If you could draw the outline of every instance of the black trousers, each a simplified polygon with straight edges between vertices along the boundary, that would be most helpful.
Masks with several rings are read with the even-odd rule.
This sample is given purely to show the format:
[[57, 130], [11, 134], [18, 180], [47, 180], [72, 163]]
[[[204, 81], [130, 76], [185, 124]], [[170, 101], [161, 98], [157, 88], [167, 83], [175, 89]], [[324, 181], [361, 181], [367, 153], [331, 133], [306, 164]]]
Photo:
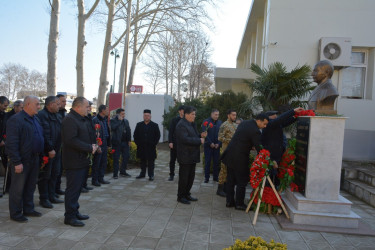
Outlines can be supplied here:
[[84, 180], [85, 182], [87, 167], [79, 169], [66, 169], [66, 179], [65, 202], [65, 218], [67, 219], [71, 219], [75, 218], [78, 213], [79, 205], [78, 201], [81, 193], [81, 190]]
[[178, 195], [177, 195], [179, 199], [190, 195], [190, 191], [193, 185], [194, 180], [195, 176], [195, 171], [196, 165], [195, 163], [193, 164], [180, 164], [179, 173], [178, 191]]
[[170, 161], [169, 165], [170, 169], [170, 176], [175, 176], [175, 165], [177, 157], [177, 152], [175, 144], [173, 144], [173, 148], [171, 149], [170, 150]]
[[[59, 160], [59, 164], [58, 162], [59, 167], [59, 171], [58, 175], [56, 179], [55, 189], [55, 193], [59, 190], [61, 190], [61, 180], [63, 171], [62, 160], [60, 156]], [[59, 153], [60, 155], [61, 156], [62, 156], [62, 152], [61, 149]]]
[[148, 176], [150, 177], [154, 177], [154, 175], [155, 159], [151, 160], [152, 159], [141, 159], [141, 171], [140, 176], [145, 176], [146, 172], [146, 168], [147, 168]]
[[40, 196], [40, 200], [45, 200], [49, 199], [51, 200], [55, 198], [55, 194], [56, 186], [57, 179], [60, 173], [61, 158], [60, 151], [58, 151], [53, 159], [49, 159], [49, 163], [39, 172], [38, 188]]
[[23, 164], [23, 173], [15, 173], [15, 166], [9, 164], [8, 166], [10, 167], [12, 181], [9, 192], [9, 209], [11, 218], [18, 218], [22, 216], [22, 213], [30, 213], [34, 211], [34, 204], [33, 200], [38, 176], [39, 168], [39, 157], [36, 153], [31, 159]]
[[[239, 169], [235, 169], [231, 166], [227, 166], [227, 175], [226, 198], [226, 202], [229, 204], [235, 204], [236, 206], [243, 205], [244, 205], [244, 201], [246, 190], [247, 183], [249, 182], [249, 169], [246, 165], [246, 168]], [[235, 189], [236, 186], [236, 191]]]

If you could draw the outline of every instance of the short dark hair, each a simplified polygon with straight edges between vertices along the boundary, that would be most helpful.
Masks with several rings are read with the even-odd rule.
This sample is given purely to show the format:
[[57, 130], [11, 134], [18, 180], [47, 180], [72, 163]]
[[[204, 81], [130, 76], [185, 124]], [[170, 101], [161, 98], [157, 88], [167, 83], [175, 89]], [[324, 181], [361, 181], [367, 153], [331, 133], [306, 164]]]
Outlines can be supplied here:
[[116, 111], [116, 114], [120, 114], [121, 112], [126, 111], [124, 109], [120, 108], [119, 107]]
[[259, 113], [261, 114], [256, 115], [255, 120], [259, 120], [264, 121], [266, 119], [268, 121], [269, 121], [269, 117], [264, 113]]
[[73, 108], [84, 104], [84, 101], [88, 100], [84, 97], [80, 96], [81, 97], [76, 97], [73, 102], [72, 105]]
[[227, 115], [229, 115], [233, 112], [237, 112], [233, 109], [228, 109], [227, 111]]
[[57, 94], [56, 97], [58, 98], [63, 97], [67, 97], [65, 95], [61, 94]]
[[184, 105], [180, 105], [178, 108], [178, 111], [186, 109], [185, 108], [185, 106]]
[[189, 114], [196, 111], [196, 108], [192, 106], [185, 106], [184, 109], [184, 114]]
[[103, 104], [101, 104], [98, 109], [99, 113], [100, 113], [107, 108], [107, 106]]
[[57, 100], [59, 98], [55, 96], [48, 96], [45, 100], [45, 105], [46, 107]]
[[0, 104], [5, 104], [3, 103], [8, 102], [9, 104], [9, 99], [8, 98], [4, 96], [0, 96]]
[[211, 113], [218, 112], [219, 112], [219, 110], [214, 108], [214, 109], [211, 110]]
[[13, 107], [18, 107], [19, 106], [24, 102], [22, 100], [18, 100], [13, 103]]

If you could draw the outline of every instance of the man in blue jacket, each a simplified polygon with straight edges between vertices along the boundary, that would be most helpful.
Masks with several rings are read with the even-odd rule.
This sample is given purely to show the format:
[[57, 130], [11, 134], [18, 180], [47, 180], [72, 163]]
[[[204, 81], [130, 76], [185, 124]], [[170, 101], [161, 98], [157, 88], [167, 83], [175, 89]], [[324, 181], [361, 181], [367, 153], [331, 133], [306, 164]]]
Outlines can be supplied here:
[[[202, 127], [202, 131], [207, 131], [207, 136], [205, 139], [204, 147], [205, 165], [205, 183], [208, 183], [210, 176], [210, 171], [211, 161], [213, 161], [213, 180], [217, 182], [218, 180], [219, 169], [219, 165], [220, 151], [221, 143], [218, 138], [219, 129], [223, 121], [218, 120], [219, 116], [219, 112], [216, 108], [211, 111], [211, 117], [203, 121]], [[211, 129], [210, 124], [213, 124]], [[207, 126], [204, 125], [207, 124]]]
[[7, 142], [5, 146], [9, 161], [8, 166], [10, 166], [12, 183], [9, 192], [9, 210], [11, 219], [18, 222], [28, 222], [27, 216], [41, 217], [41, 213], [34, 210], [34, 205], [33, 198], [36, 187], [36, 183], [39, 170], [39, 162], [41, 154], [44, 149], [44, 145], [43, 130], [36, 115], [40, 107], [39, 100], [36, 96], [27, 96], [24, 100], [24, 110], [13, 116], [7, 121]]

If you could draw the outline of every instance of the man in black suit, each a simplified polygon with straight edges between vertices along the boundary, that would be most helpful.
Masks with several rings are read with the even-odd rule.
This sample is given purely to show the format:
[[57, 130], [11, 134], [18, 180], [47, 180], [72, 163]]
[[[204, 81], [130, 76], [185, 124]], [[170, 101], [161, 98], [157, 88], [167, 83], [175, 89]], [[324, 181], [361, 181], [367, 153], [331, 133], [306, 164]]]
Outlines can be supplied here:
[[[249, 156], [251, 148], [255, 147], [258, 152], [260, 151], [261, 132], [260, 129], [263, 129], [267, 126], [269, 117], [262, 113], [261, 113], [252, 120], [243, 121], [238, 127], [234, 135], [227, 148], [222, 155], [222, 161], [227, 167], [227, 196], [226, 207], [234, 207], [239, 210], [245, 210], [246, 206], [244, 202], [246, 187], [249, 180]], [[236, 185], [236, 198], [234, 198], [234, 188]]]
[[196, 109], [190, 106], [186, 106], [184, 110], [184, 117], [179, 122], [176, 127], [177, 154], [177, 158], [180, 166], [179, 171], [178, 194], [177, 201], [184, 204], [190, 204], [190, 201], [197, 201], [198, 199], [191, 196], [190, 191], [194, 181], [195, 175], [195, 171], [196, 163], [200, 163], [200, 145], [204, 143], [208, 132], [204, 132], [200, 135], [197, 130], [196, 126], [194, 122], [196, 115]]
[[50, 203], [63, 203], [63, 200], [57, 199], [55, 196], [55, 190], [56, 182], [58, 175], [60, 171], [60, 165], [61, 133], [61, 120], [56, 116], [59, 110], [60, 102], [59, 98], [55, 96], [48, 96], [45, 100], [45, 106], [42, 110], [38, 112], [38, 117], [43, 128], [43, 133], [45, 145], [45, 155], [49, 157], [49, 162], [40, 170], [39, 177], [38, 185], [39, 193], [40, 205], [45, 208], [53, 208], [53, 205]]
[[91, 124], [88, 123], [86, 118], [89, 107], [89, 102], [83, 97], [77, 97], [73, 102], [71, 111], [66, 116], [62, 123], [62, 140], [63, 146], [62, 153], [63, 165], [66, 171], [65, 209], [65, 216], [64, 223], [73, 226], [84, 226], [84, 223], [80, 220], [85, 220], [89, 218], [89, 216], [80, 214], [78, 210], [79, 206], [78, 200], [80, 195], [82, 186], [86, 176], [86, 172], [90, 162], [90, 154], [94, 154], [99, 147], [95, 143], [95, 139], [90, 132], [90, 128]]
[[[4, 96], [0, 96], [0, 152], [4, 167], [6, 167], [6, 156], [4, 148], [5, 144], [5, 138], [4, 138], [6, 123], [6, 114], [5, 112], [9, 104], [9, 102], [8, 98]], [[0, 197], [4, 196], [3, 195], [0, 191]]]
[[177, 149], [175, 130], [178, 123], [184, 116], [184, 106], [183, 105], [179, 106], [178, 111], [179, 115], [172, 119], [169, 129], [169, 137], [168, 139], [170, 151], [170, 161], [169, 165], [170, 169], [170, 174], [169, 181], [173, 181], [175, 174], [175, 164], [177, 157], [177, 152], [176, 147]]
[[34, 210], [34, 205], [33, 198], [36, 187], [37, 178], [39, 170], [39, 161], [44, 148], [43, 130], [36, 115], [40, 107], [39, 100], [36, 96], [27, 96], [24, 100], [24, 110], [13, 116], [7, 121], [7, 142], [5, 146], [9, 161], [8, 166], [10, 167], [12, 183], [9, 192], [9, 210], [11, 219], [18, 222], [28, 222], [27, 216], [40, 217], [42, 214]]
[[151, 121], [151, 110], [145, 108], [143, 116], [144, 121], [137, 123], [134, 133], [134, 140], [137, 146], [137, 157], [141, 159], [141, 170], [140, 174], [136, 177], [137, 179], [144, 178], [146, 173], [146, 167], [148, 171], [149, 180], [152, 181], [154, 180], [154, 163], [157, 156], [156, 153], [156, 145], [158, 144], [160, 137], [160, 132], [159, 128], [157, 124]]

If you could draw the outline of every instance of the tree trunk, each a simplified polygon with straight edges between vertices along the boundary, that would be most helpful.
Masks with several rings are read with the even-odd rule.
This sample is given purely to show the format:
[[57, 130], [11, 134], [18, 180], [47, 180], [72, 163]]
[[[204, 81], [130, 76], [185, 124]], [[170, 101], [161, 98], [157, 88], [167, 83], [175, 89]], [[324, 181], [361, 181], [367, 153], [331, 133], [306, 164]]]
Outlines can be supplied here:
[[59, 32], [59, 28], [60, 0], [53, 0], [51, 8], [50, 29], [49, 34], [48, 55], [48, 59], [47, 82], [47, 95], [56, 95], [56, 88], [57, 56], [57, 48]]
[[102, 105], [100, 104], [105, 104], [106, 93], [108, 89], [108, 63], [110, 51], [112, 49], [111, 46], [112, 28], [114, 16], [115, 4], [115, 0], [109, 0], [111, 1], [107, 4], [108, 10], [108, 14], [106, 32], [104, 47], [103, 49], [102, 64], [100, 76], [100, 81], [98, 93], [97, 106]]
[[[134, 26], [133, 48], [133, 54], [131, 66], [130, 70], [129, 75], [127, 86], [127, 91], [130, 92], [130, 86], [133, 85], [133, 84], [135, 69], [137, 61], [138, 49], [137, 51], [138, 45], [138, 31], [139, 33], [138, 26], [138, 21], [135, 21]], [[139, 14], [139, 0], [137, 0], [137, 2], [135, 14], [135, 19]]]
[[85, 37], [85, 11], [84, 0], [79, 0], [77, 1], [78, 11], [78, 26], [77, 45], [76, 64], [77, 92], [77, 96], [84, 96], [84, 92], [85, 88], [84, 83], [84, 57]]

